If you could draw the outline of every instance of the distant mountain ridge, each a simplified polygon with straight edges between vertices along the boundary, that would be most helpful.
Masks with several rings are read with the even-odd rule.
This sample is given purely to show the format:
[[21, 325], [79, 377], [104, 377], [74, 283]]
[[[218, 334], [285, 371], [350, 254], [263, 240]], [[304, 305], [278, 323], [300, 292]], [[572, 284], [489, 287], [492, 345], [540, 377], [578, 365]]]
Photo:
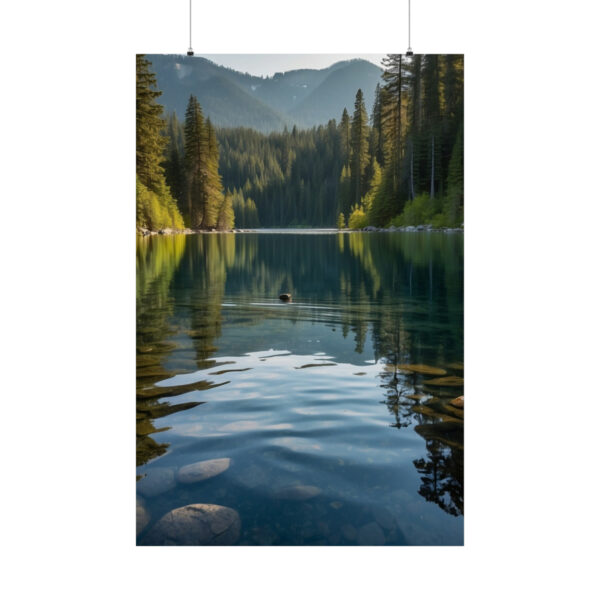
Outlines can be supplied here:
[[380, 79], [381, 69], [369, 61], [358, 59], [338, 62], [324, 69], [301, 69], [278, 73], [271, 77], [258, 77], [218, 65], [205, 58], [180, 55], [146, 55], [157, 77], [158, 86], [162, 93], [159, 102], [163, 104], [167, 113], [175, 111], [180, 120], [184, 119], [185, 111], [190, 94], [194, 94], [198, 99], [206, 116], [216, 125], [222, 127], [250, 127], [263, 132], [279, 131], [296, 125], [300, 128], [308, 128], [325, 123], [334, 118], [339, 122], [344, 106], [352, 115], [356, 90], [362, 89], [367, 110], [371, 112], [374, 99], [375, 88]]

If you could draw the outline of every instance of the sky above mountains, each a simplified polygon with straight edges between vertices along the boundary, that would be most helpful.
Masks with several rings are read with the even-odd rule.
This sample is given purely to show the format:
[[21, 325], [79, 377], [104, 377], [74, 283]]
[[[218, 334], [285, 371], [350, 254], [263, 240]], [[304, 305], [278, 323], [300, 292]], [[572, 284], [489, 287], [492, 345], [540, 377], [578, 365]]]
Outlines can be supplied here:
[[369, 61], [381, 68], [381, 61], [387, 54], [196, 54], [214, 62], [219, 65], [229, 67], [241, 72], [257, 76], [271, 76], [275, 73], [299, 69], [322, 69], [328, 67], [336, 62], [359, 58]]

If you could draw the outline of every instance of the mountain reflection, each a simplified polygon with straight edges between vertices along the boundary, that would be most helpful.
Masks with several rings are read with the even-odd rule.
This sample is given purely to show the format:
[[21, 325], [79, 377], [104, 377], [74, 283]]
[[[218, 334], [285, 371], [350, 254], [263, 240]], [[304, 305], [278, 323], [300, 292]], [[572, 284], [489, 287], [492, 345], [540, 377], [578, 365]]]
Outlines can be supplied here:
[[[328, 329], [327, 339], [319, 340], [326, 353], [336, 354], [336, 360], [357, 364], [372, 350], [374, 360], [387, 365], [379, 374], [379, 388], [372, 397], [384, 402], [391, 417], [390, 425], [401, 430], [413, 427], [425, 441], [426, 456], [412, 462], [421, 477], [420, 495], [452, 516], [463, 514], [463, 435], [462, 414], [445, 407], [449, 398], [462, 395], [462, 388], [429, 387], [430, 376], [407, 372], [401, 365], [422, 364], [443, 367], [451, 376], [463, 373], [447, 365], [463, 360], [463, 236], [416, 234], [352, 234], [318, 235], [262, 234], [215, 234], [184, 236], [153, 236], [137, 239], [137, 465], [143, 465], [167, 452], [170, 444], [157, 442], [152, 436], [164, 431], [160, 418], [203, 405], [202, 393], [214, 386], [207, 371], [219, 364], [217, 356], [236, 356], [270, 347], [305, 355], [304, 341], [280, 324], [321, 324]], [[194, 373], [206, 371], [205, 378], [179, 388], [164, 387], [164, 381], [177, 374]], [[339, 340], [350, 337], [355, 353], [346, 356]], [[177, 395], [198, 390], [195, 401], [177, 402]], [[285, 307], [276, 300], [283, 291], [292, 294], [293, 302]]]

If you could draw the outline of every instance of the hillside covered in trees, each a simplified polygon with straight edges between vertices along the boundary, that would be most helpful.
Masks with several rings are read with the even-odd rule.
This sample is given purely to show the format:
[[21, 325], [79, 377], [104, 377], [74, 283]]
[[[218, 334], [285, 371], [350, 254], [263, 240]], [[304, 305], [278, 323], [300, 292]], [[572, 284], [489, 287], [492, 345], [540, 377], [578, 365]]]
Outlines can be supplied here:
[[156, 87], [156, 78], [150, 69], [151, 63], [139, 54], [136, 58], [136, 223], [139, 229], [158, 230], [168, 228], [183, 229], [184, 224], [188, 227], [204, 230], [217, 229], [230, 229], [233, 225], [234, 216], [231, 194], [224, 194], [219, 169], [219, 153], [215, 131], [208, 119], [204, 119], [200, 105], [193, 95], [189, 97], [184, 127], [177, 127], [171, 130], [171, 135], [165, 135], [166, 121], [162, 118], [163, 107], [155, 101], [162, 94]]
[[158, 205], [165, 215], [171, 215], [172, 227], [183, 220], [187, 226], [203, 229], [241, 227], [351, 227], [430, 224], [434, 226], [459, 226], [463, 221], [463, 55], [424, 55], [406, 56], [395, 54], [386, 57], [381, 81], [376, 86], [373, 104], [368, 107], [361, 89], [357, 89], [353, 106], [343, 109], [340, 119], [308, 129], [293, 128], [267, 134], [248, 127], [216, 128], [204, 116], [196, 96], [190, 95], [183, 124], [173, 112], [165, 120], [156, 101], [159, 94], [147, 60], [138, 56], [144, 65], [138, 77], [138, 187], [138, 225], [154, 228], [144, 207]]
[[283, 130], [286, 125], [290, 129], [295, 125], [302, 129], [325, 124], [332, 118], [338, 118], [344, 107], [351, 103], [358, 88], [362, 89], [368, 104], [372, 105], [376, 86], [381, 76], [382, 69], [368, 60], [361, 59], [343, 60], [322, 69], [298, 69], [276, 73], [268, 77], [260, 77], [225, 67], [199, 56], [163, 55], [148, 55], [148, 59], [152, 62], [159, 87], [163, 93], [161, 100], [167, 113], [175, 112], [179, 120], [183, 121], [189, 95], [195, 95], [214, 125], [218, 127], [247, 127], [266, 133]]

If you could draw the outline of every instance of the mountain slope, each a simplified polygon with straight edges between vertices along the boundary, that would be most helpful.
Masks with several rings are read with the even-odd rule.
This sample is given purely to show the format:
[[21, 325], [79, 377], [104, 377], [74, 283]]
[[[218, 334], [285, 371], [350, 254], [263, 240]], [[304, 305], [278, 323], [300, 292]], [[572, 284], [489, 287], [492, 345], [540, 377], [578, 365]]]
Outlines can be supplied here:
[[182, 121], [190, 94], [196, 94], [205, 114], [219, 127], [247, 126], [264, 132], [277, 131], [295, 124], [303, 128], [327, 123], [329, 119], [339, 120], [344, 106], [352, 113], [356, 89], [362, 88], [367, 104], [367, 110], [371, 110], [375, 87], [382, 70], [368, 61], [358, 59], [338, 62], [325, 69], [301, 69], [276, 74], [272, 77], [257, 77], [218, 65], [204, 58], [178, 55], [147, 55], [157, 76], [158, 86], [163, 93], [159, 101], [164, 105], [167, 112], [175, 111]]
[[367, 111], [371, 114], [375, 96], [375, 88], [380, 79], [381, 72], [379, 68], [365, 61], [351, 61], [331, 72], [323, 82], [309, 95], [289, 112], [293, 120], [299, 124], [309, 126], [310, 123], [326, 123], [333, 114], [338, 121], [345, 107], [352, 115], [357, 88], [361, 88], [363, 92]]

